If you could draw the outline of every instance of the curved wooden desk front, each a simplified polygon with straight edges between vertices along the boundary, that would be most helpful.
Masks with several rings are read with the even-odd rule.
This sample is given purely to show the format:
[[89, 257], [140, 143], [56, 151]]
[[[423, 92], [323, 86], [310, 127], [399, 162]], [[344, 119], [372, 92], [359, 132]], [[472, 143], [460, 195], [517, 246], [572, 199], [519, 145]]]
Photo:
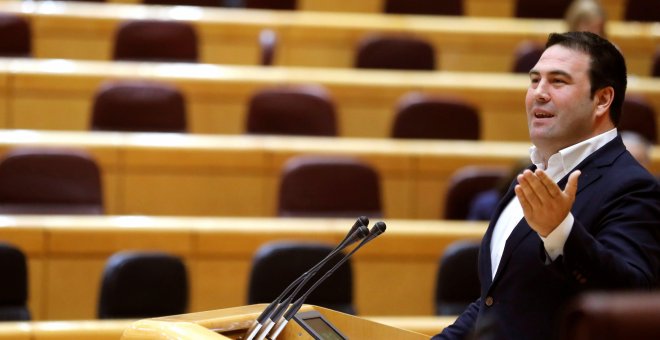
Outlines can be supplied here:
[[[403, 94], [417, 91], [425, 93], [459, 97], [473, 104], [480, 110], [481, 140], [518, 141], [528, 142], [528, 131], [525, 117], [524, 100], [529, 82], [528, 76], [503, 73], [385, 71], [296, 67], [276, 68], [248, 66], [223, 66], [207, 64], [181, 64], [56, 60], [0, 59], [0, 99], [6, 104], [0, 108], [0, 128], [60, 130], [88, 130], [94, 95], [98, 87], [106, 79], [141, 79], [166, 82], [178, 86], [186, 96], [189, 122], [189, 131], [193, 133], [241, 134], [245, 131], [247, 104], [254, 91], [272, 85], [317, 83], [326, 87], [336, 103], [339, 135], [346, 137], [389, 137], [397, 103]], [[645, 96], [654, 108], [660, 122], [660, 78], [641, 78], [630, 76], [627, 92]]]
[[[35, 38], [34, 55], [40, 58], [61, 58], [106, 60], [111, 58], [114, 33], [119, 22], [132, 18], [139, 19], [184, 20], [192, 22], [199, 31], [201, 61], [208, 63], [254, 65], [259, 63], [258, 35], [266, 27], [277, 32], [279, 41], [275, 59], [275, 65], [327, 67], [352, 67], [357, 43], [366, 34], [377, 32], [414, 35], [430, 40], [437, 52], [437, 63], [440, 69], [453, 71], [508, 72], [512, 69], [515, 47], [524, 40], [545, 41], [549, 33], [566, 31], [564, 20], [549, 20], [463, 16], [400, 16], [377, 14], [300, 11], [273, 11], [215, 8], [205, 8], [139, 5], [135, 4], [107, 4], [64, 2], [24, 2], [13, 0], [0, 3], [0, 10], [27, 16], [32, 24]], [[652, 23], [609, 21], [607, 25], [608, 36], [627, 56], [629, 73], [645, 76], [651, 73], [652, 55], [660, 39], [660, 35]], [[496, 13], [495, 7], [501, 7], [501, 2], [491, 2], [489, 11]], [[333, 3], [362, 3], [363, 1], [335, 1]]]
[[[0, 239], [15, 244], [25, 251], [28, 257], [29, 293], [29, 306], [35, 320], [88, 320], [96, 318], [96, 309], [103, 268], [110, 255], [121, 250], [160, 250], [182, 256], [188, 268], [190, 287], [189, 312], [196, 312], [243, 305], [247, 302], [247, 286], [252, 257], [258, 247], [266, 242], [276, 240], [302, 240], [338, 244], [355, 220], [345, 219], [201, 218], [129, 216], [5, 216], [0, 216]], [[388, 231], [362, 249], [352, 258], [354, 271], [354, 301], [359, 315], [433, 315], [435, 278], [440, 256], [451, 242], [465, 239], [480, 240], [486, 228], [485, 222], [418, 221], [385, 219]]]
[[[285, 162], [293, 156], [306, 154], [329, 155], [341, 155], [357, 157], [374, 166], [380, 176], [384, 216], [388, 218], [423, 219], [438, 219], [444, 216], [444, 196], [450, 177], [457, 169], [470, 165], [510, 167], [523, 157], [528, 157], [529, 143], [446, 141], [401, 141], [390, 139], [317, 138], [307, 137], [223, 136], [145, 133], [71, 132], [0, 130], [0, 156], [11, 148], [28, 145], [53, 146], [89, 149], [101, 166], [106, 214], [176, 215], [181, 216], [276, 216], [278, 187], [281, 170]], [[660, 173], [660, 147], [654, 147], [651, 154], [651, 171]]]

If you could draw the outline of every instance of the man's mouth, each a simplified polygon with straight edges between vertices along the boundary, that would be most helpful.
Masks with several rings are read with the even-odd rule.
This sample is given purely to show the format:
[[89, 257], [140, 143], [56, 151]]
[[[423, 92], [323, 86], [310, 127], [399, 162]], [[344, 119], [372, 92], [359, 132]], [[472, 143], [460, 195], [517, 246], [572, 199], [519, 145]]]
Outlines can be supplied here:
[[534, 113], [534, 117], [537, 118], [541, 119], [550, 118], [554, 117], [554, 114], [548, 113], [550, 112], [540, 111], [535, 111]]

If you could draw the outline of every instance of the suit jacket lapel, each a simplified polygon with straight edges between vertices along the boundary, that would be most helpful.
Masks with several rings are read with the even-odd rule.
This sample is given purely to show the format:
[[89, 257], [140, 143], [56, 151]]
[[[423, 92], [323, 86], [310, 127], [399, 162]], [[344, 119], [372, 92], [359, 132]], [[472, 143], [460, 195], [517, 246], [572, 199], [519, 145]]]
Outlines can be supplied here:
[[[506, 204], [512, 199], [515, 194], [513, 190], [518, 181], [514, 181], [503, 200], [499, 204], [496, 213], [497, 218], [492, 219], [486, 234], [481, 248], [482, 252], [487, 250], [487, 263], [482, 263], [483, 267], [489, 271], [482, 270], [481, 277], [488, 278], [486, 287], [490, 287], [502, 275], [512, 254], [515, 249], [526, 237], [531, 236], [537, 237], [524, 218], [518, 223], [505, 243], [505, 247], [495, 277], [491, 281], [492, 273], [490, 262], [490, 241], [494, 227], [498, 218]], [[604, 168], [611, 166], [616, 159], [626, 150], [620, 137], [620, 135], [589, 156], [574, 168], [583, 171], [579, 178], [577, 194], [596, 181], [600, 177]], [[567, 175], [557, 183], [563, 191], [569, 175]], [[583, 205], [577, 198], [572, 211], [580, 210]], [[530, 168], [533, 172], [534, 167]]]

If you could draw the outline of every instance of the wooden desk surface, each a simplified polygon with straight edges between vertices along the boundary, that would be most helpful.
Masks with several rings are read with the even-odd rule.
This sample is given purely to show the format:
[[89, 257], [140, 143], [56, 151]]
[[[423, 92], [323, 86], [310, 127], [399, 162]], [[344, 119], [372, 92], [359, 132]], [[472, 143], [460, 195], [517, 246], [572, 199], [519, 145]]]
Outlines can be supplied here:
[[[257, 248], [266, 242], [276, 240], [301, 240], [338, 244], [355, 220], [347, 219], [217, 218], [152, 217], [144, 216], [4, 216], [0, 221], [0, 238], [27, 250], [30, 282], [29, 304], [35, 320], [94, 319], [103, 266], [110, 255], [121, 250], [161, 250], [182, 256], [189, 270], [190, 286], [189, 312], [209, 310], [246, 304], [247, 286], [252, 257]], [[388, 231], [362, 249], [352, 258], [354, 274], [354, 292], [356, 307], [361, 315], [432, 315], [435, 278], [440, 256], [451, 242], [465, 239], [480, 240], [486, 228], [486, 222], [420, 221], [385, 219]], [[29, 239], [22, 237], [26, 230], [42, 236]], [[372, 225], [378, 220], [372, 219]]]
[[[0, 10], [17, 13], [28, 17], [33, 27], [35, 57], [43, 58], [58, 58], [107, 60], [111, 58], [114, 33], [119, 22], [128, 19], [146, 19], [183, 20], [192, 22], [199, 31], [201, 61], [206, 63], [227, 64], [259, 64], [258, 34], [266, 27], [278, 33], [279, 43], [275, 58], [275, 64], [285, 66], [352, 67], [356, 46], [360, 38], [369, 33], [412, 34], [429, 40], [436, 47], [439, 69], [454, 71], [507, 72], [512, 68], [515, 47], [523, 40], [544, 42], [549, 33], [566, 30], [563, 20], [548, 20], [476, 17], [397, 16], [377, 14], [300, 11], [271, 11], [238, 9], [155, 6], [132, 4], [109, 4], [62, 2], [34, 2], [6, 1], [0, 4]], [[650, 75], [652, 54], [660, 41], [660, 32], [651, 24], [611, 21], [607, 25], [608, 35], [626, 55], [630, 74]]]
[[[246, 109], [250, 96], [258, 89], [279, 84], [321, 84], [327, 88], [336, 104], [340, 135], [348, 137], [389, 137], [397, 101], [405, 94], [416, 91], [440, 95], [456, 96], [474, 104], [480, 111], [483, 140], [528, 141], [528, 131], [524, 111], [524, 97], [529, 83], [528, 76], [505, 73], [449, 72], [414, 72], [292, 67], [225, 66], [207, 64], [183, 64], [27, 59], [0, 59], [0, 98], [6, 105], [0, 107], [0, 128], [60, 130], [88, 130], [94, 95], [100, 84], [107, 79], [141, 79], [166, 82], [178, 86], [186, 96], [190, 133], [240, 134], [245, 132]], [[660, 78], [649, 78], [630, 76], [627, 93], [643, 95], [652, 103], [660, 122]]]
[[[125, 329], [131, 326], [137, 320], [79, 320], [75, 321], [44, 321], [22, 322], [0, 322], [0, 339], [15, 340], [50, 339], [105, 340], [116, 340], [120, 338]], [[374, 316], [364, 316], [365, 319], [388, 325], [421, 333], [431, 336], [438, 333], [440, 329], [449, 325], [455, 320], [455, 316], [394, 316], [390, 317]]]

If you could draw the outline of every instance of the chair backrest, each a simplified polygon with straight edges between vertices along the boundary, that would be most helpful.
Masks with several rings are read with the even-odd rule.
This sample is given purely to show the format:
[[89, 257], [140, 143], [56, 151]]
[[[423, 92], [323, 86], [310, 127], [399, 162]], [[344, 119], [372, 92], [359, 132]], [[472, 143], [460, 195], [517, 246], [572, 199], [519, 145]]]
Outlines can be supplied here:
[[657, 127], [656, 114], [654, 108], [644, 96], [627, 94], [623, 104], [623, 110], [618, 127], [619, 130], [637, 132], [653, 144], [658, 144]]
[[539, 43], [531, 41], [522, 41], [516, 48], [514, 52], [514, 62], [512, 68], [512, 72], [517, 73], [523, 73], [527, 74], [536, 64], [540, 58], [543, 53], [544, 49], [543, 45]]
[[142, 0], [142, 3], [146, 4], [155, 5], [181, 5], [190, 6], [211, 7], [220, 7], [224, 4], [222, 0]]
[[468, 305], [476, 300], [480, 295], [480, 285], [478, 275], [478, 265], [479, 243], [471, 241], [456, 241], [448, 246], [440, 259], [437, 273], [435, 298], [436, 310], [436, 315], [459, 315], [466, 309]]
[[653, 56], [651, 75], [653, 77], [660, 77], [660, 47], [658, 47], [655, 52]]
[[424, 39], [405, 35], [388, 35], [370, 34], [361, 39], [357, 47], [354, 66], [357, 68], [378, 69], [405, 70], [436, 70], [436, 52], [434, 46]]
[[180, 132], [186, 132], [186, 108], [184, 96], [179, 89], [172, 85], [147, 81], [108, 81], [100, 85], [95, 96], [92, 112], [91, 130], [122, 131]]
[[627, 0], [626, 3], [624, 15], [624, 20], [632, 21], [651, 22], [660, 22], [660, 11], [658, 10], [660, 7], [660, 0]]
[[243, 0], [244, 6], [246, 8], [260, 9], [281, 10], [295, 10], [297, 7], [297, 0]]
[[198, 44], [196, 30], [190, 23], [179, 21], [149, 20], [127, 20], [120, 24], [115, 35], [113, 59], [118, 60], [180, 62], [196, 62], [198, 58]]
[[11, 13], [0, 13], [0, 56], [7, 57], [30, 57], [32, 53], [31, 45], [32, 41], [30, 25], [25, 18]]
[[28, 292], [28, 282], [27, 261], [23, 252], [18, 248], [13, 245], [6, 243], [0, 243], [0, 275], [3, 279], [0, 279], [0, 321], [27, 321], [31, 319], [30, 313], [27, 306]]
[[624, 339], [647, 340], [660, 339], [660, 327], [658, 327], [658, 315], [660, 315], [660, 291], [656, 290], [651, 292], [596, 292], [586, 293], [578, 296], [568, 304], [560, 319], [560, 339], [571, 340], [605, 340]]
[[0, 162], [0, 213], [25, 214], [103, 214], [102, 186], [99, 167], [90, 154], [83, 150], [48, 148], [30, 148], [26, 147], [10, 150]]
[[385, 0], [383, 13], [400, 14], [427, 15], [453, 15], [458, 16], [463, 15], [463, 0], [438, 0], [434, 1], [430, 0]]
[[314, 156], [305, 155], [294, 157], [287, 162], [282, 170], [278, 202], [278, 216], [296, 216], [303, 217], [326, 216], [331, 217], [382, 216], [379, 176], [375, 169], [369, 165], [355, 158], [349, 157]]
[[103, 274], [98, 307], [98, 315], [99, 319], [140, 318], [153, 317], [185, 313], [188, 302], [188, 279], [186, 267], [181, 258], [170, 254], [152, 251], [124, 251], [112, 255], [106, 263]]
[[274, 30], [270, 29], [262, 29], [259, 35], [260, 57], [260, 64], [264, 66], [270, 66], [274, 64], [275, 55], [278, 42], [278, 38], [277, 34]]
[[480, 120], [478, 110], [473, 105], [458, 98], [427, 95], [421, 93], [413, 92], [402, 97], [398, 104], [392, 126], [391, 137], [398, 138], [446, 139], [478, 140], [480, 136]]
[[557, 0], [549, 1], [527, 0], [517, 0], [514, 12], [514, 16], [520, 18], [530, 18], [553, 19], [563, 19], [566, 12], [573, 0]]
[[[248, 289], [248, 304], [263, 303], [269, 303], [276, 299], [287, 286], [324, 258], [333, 250], [332, 246], [326, 244], [288, 241], [276, 241], [262, 245], [253, 257]], [[355, 314], [352, 295], [352, 269], [350, 259], [343, 264], [325, 281], [309, 295], [306, 303], [316, 305], [351, 314]], [[329, 260], [327, 264], [320, 269], [319, 273], [307, 283], [297, 296], [298, 297], [330, 268], [340, 260], [341, 256], [336, 256]]]
[[467, 166], [457, 170], [450, 178], [445, 196], [444, 218], [450, 220], [464, 220], [467, 218], [471, 204], [477, 194], [496, 187], [499, 180], [507, 175], [507, 168], [502, 168], [479, 166]]
[[299, 86], [279, 86], [260, 89], [252, 95], [247, 106], [248, 107], [246, 127], [246, 132], [253, 134], [337, 136], [336, 115], [334, 101], [324, 87], [313, 85], [301, 85]]

